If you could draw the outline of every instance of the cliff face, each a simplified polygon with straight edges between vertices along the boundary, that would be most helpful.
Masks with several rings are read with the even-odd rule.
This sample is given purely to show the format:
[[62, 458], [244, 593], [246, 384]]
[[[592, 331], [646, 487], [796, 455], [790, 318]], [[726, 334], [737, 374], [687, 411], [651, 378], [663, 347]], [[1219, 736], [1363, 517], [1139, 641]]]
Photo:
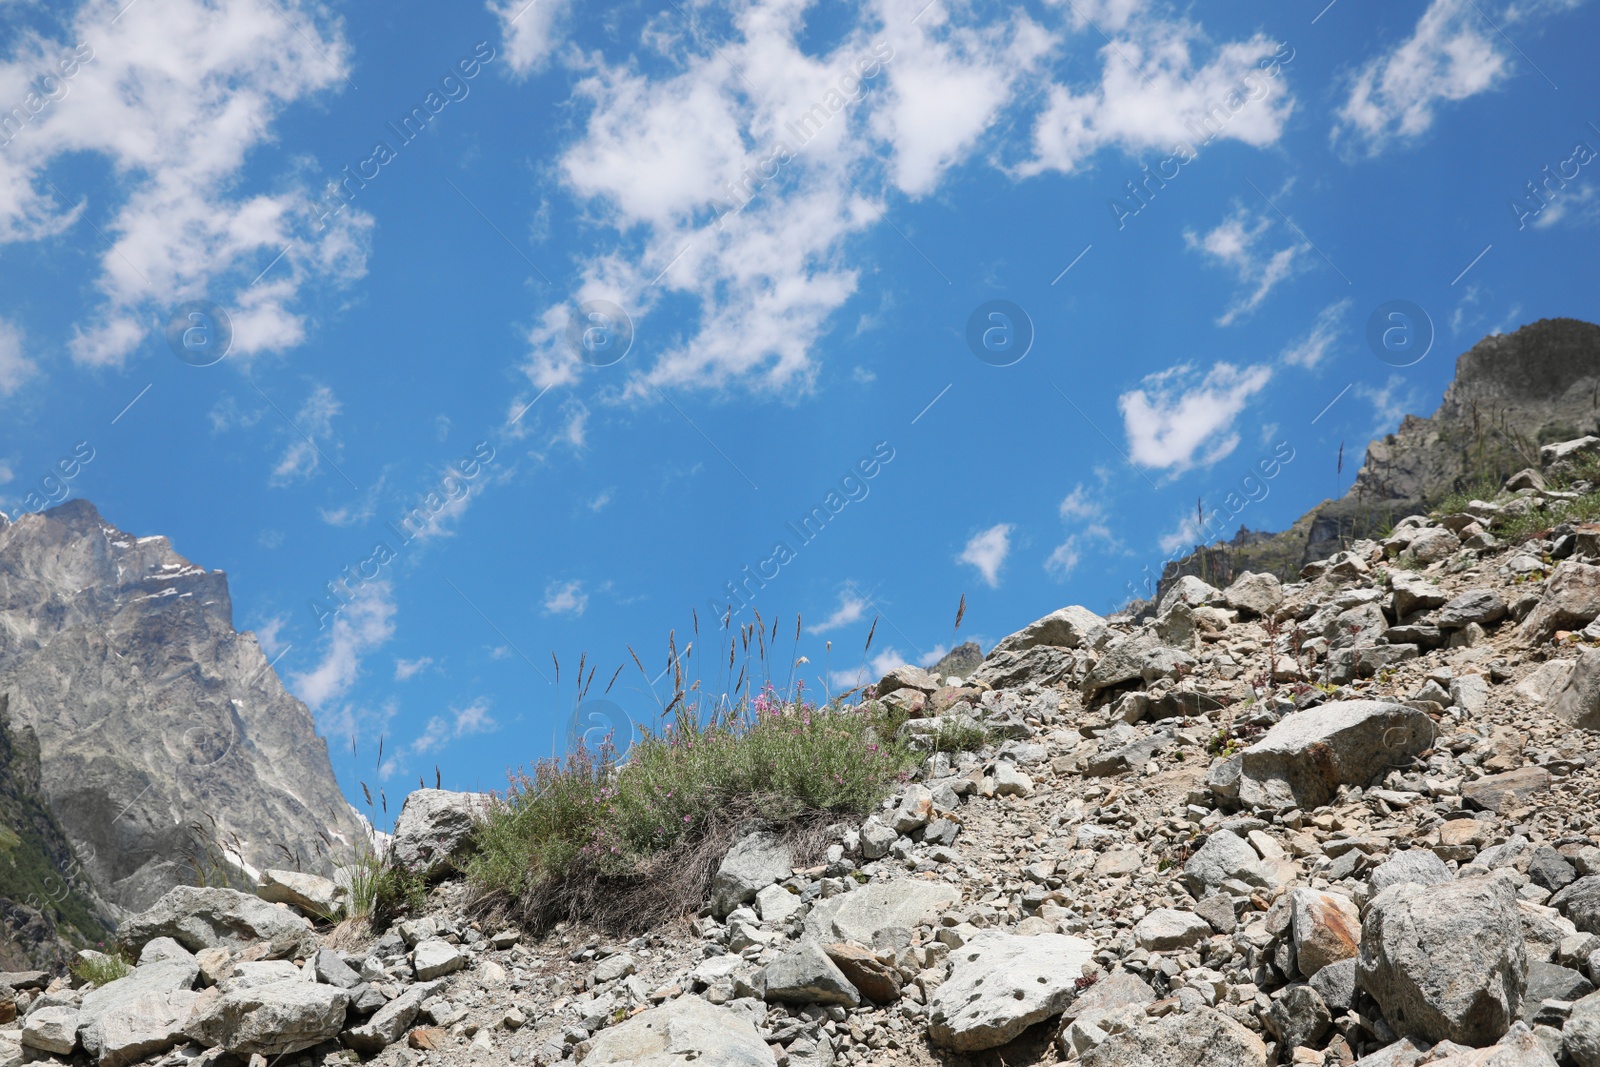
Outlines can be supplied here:
[[1181, 575], [1194, 574], [1223, 585], [1242, 570], [1267, 571], [1289, 580], [1307, 563], [1326, 558], [1351, 539], [1374, 534], [1400, 517], [1425, 511], [1449, 495], [1487, 479], [1496, 483], [1520, 469], [1539, 466], [1539, 445], [1600, 432], [1600, 326], [1572, 319], [1538, 320], [1510, 334], [1489, 336], [1458, 357], [1455, 376], [1432, 417], [1406, 415], [1395, 432], [1370, 443], [1350, 490], [1338, 500], [1325, 501], [1301, 517], [1289, 531], [1266, 535], [1244, 531], [1231, 543], [1209, 546], [1165, 567], [1160, 593]]
[[338, 789], [326, 749], [305, 706], [285, 691], [252, 634], [235, 632], [226, 577], [178, 556], [163, 537], [135, 537], [107, 524], [88, 502], [74, 501], [0, 526], [0, 693], [9, 698], [11, 720], [37, 737], [42, 792], [98, 891], [120, 909], [143, 910], [173, 885], [226, 876], [227, 866], [294, 867], [325, 873], [360, 837], [359, 823]]

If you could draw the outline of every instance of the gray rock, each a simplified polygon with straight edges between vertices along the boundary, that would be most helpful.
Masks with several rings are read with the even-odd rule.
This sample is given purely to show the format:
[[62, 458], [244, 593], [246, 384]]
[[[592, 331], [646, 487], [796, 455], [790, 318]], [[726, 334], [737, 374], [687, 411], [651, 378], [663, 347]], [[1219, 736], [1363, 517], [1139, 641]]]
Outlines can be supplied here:
[[137, 960], [138, 966], [164, 962], [175, 962], [196, 965], [195, 956], [171, 938], [161, 937], [147, 942], [141, 950]]
[[1087, 655], [1057, 646], [1040, 645], [1018, 651], [998, 651], [991, 654], [971, 679], [972, 684], [982, 683], [995, 690], [1014, 690], [1031, 683], [1043, 686], [1055, 685], [1073, 675], [1079, 669], [1079, 657]]
[[413, 985], [383, 1006], [364, 1024], [350, 1028], [340, 1036], [346, 1046], [358, 1052], [369, 1055], [379, 1052], [402, 1037], [417, 1017], [421, 1004], [443, 985], [442, 981]]
[[[686, 1064], [702, 1064], [706, 1067], [773, 1067], [776, 1061], [765, 1041], [746, 1015], [730, 1008], [716, 1007], [695, 996], [683, 996], [639, 1014], [596, 1035], [583, 1059], [584, 1067], [682, 1067]], [[831, 1055], [825, 1060], [813, 1059], [812, 1063], [832, 1062]]]
[[1139, 946], [1149, 951], [1160, 952], [1192, 947], [1201, 943], [1212, 935], [1211, 925], [1204, 919], [1193, 912], [1164, 908], [1159, 908], [1152, 911], [1137, 923], [1134, 929], [1135, 939]]
[[763, 923], [773, 926], [781, 926], [804, 906], [801, 896], [779, 885], [772, 885], [763, 889], [756, 895], [755, 908]]
[[1088, 941], [1057, 934], [1028, 936], [985, 931], [950, 954], [954, 965], [949, 976], [929, 998], [929, 1035], [936, 1044], [961, 1052], [973, 1052], [1002, 1046], [1034, 1024], [1059, 1014], [1076, 995], [1076, 980], [1083, 975], [1083, 965], [1093, 960], [1094, 948]]
[[1211, 834], [1200, 848], [1194, 852], [1184, 867], [1184, 878], [1192, 894], [1199, 898], [1231, 879], [1238, 879], [1259, 857], [1253, 848], [1241, 837], [1229, 831], [1220, 830]]
[[[890, 824], [897, 834], [908, 835], [926, 826], [933, 815], [933, 796], [929, 789], [919, 783], [913, 783], [905, 787], [899, 803], [889, 817]], [[786, 870], [781, 877], [787, 878], [790, 872]]]
[[1171, 585], [1159, 600], [1158, 613], [1165, 613], [1178, 604], [1183, 604], [1192, 608], [1225, 602], [1221, 591], [1193, 575], [1184, 575]]
[[74, 1008], [62, 1005], [45, 1007], [29, 1012], [23, 1025], [20, 1043], [25, 1047], [59, 1055], [70, 1055], [76, 1047], [79, 1022], [78, 1011]]
[[1524, 997], [1522, 1017], [1531, 1024], [1534, 1015], [1542, 1002], [1549, 1000], [1572, 1002], [1578, 1001], [1595, 991], [1595, 986], [1577, 970], [1544, 961], [1535, 961], [1529, 963], [1527, 983]]
[[1426, 885], [1442, 884], [1453, 880], [1453, 875], [1440, 858], [1430, 850], [1422, 848], [1413, 848], [1394, 853], [1388, 860], [1372, 869], [1369, 875], [1369, 885], [1373, 897], [1393, 885], [1407, 883]]
[[1176, 1013], [1113, 1036], [1082, 1056], [1081, 1067], [1267, 1067], [1266, 1049], [1261, 1039], [1239, 1023], [1212, 1008], [1203, 1007], [1188, 1013]]
[[488, 809], [490, 798], [483, 794], [457, 792], [435, 789], [416, 789], [407, 796], [397, 819], [390, 853], [395, 862], [408, 870], [434, 877], [456, 870], [473, 849], [472, 838], [474, 831]]
[[1141, 679], [1146, 653], [1160, 646], [1159, 638], [1152, 632], [1140, 630], [1129, 634], [1113, 638], [1103, 651], [1099, 659], [1085, 676], [1082, 686], [1085, 698], [1092, 698], [1098, 691]]
[[1547, 705], [1547, 710], [1561, 720], [1585, 730], [1600, 731], [1600, 649], [1588, 649], [1582, 653], [1563, 686], [1556, 688]]
[[1399, 572], [1391, 574], [1392, 597], [1391, 601], [1392, 609], [1397, 620], [1405, 619], [1417, 612], [1439, 607], [1446, 603], [1447, 599], [1437, 584], [1421, 576]]
[[1600, 935], [1600, 875], [1591, 875], [1579, 879], [1562, 889], [1550, 898], [1549, 905], [1560, 910], [1574, 925], [1578, 931]]
[[1253, 807], [1314, 809], [1328, 802], [1340, 784], [1365, 786], [1392, 768], [1408, 765], [1414, 756], [1432, 746], [1437, 727], [1426, 714], [1414, 708], [1386, 702], [1360, 700], [1335, 702], [1287, 716], [1241, 753], [1240, 800]]
[[869, 860], [879, 859], [886, 855], [893, 846], [899, 835], [891, 828], [873, 818], [869, 818], [861, 827], [859, 838], [863, 856]]
[[320, 982], [344, 989], [353, 989], [362, 983], [361, 975], [347, 964], [338, 952], [324, 947], [318, 950], [312, 962], [316, 979]]
[[306, 1049], [337, 1037], [344, 1024], [351, 995], [344, 989], [296, 978], [241, 988], [212, 988], [200, 993], [184, 1031], [189, 1037], [207, 1048], [220, 1048], [244, 1058], [254, 1054], [273, 1056]]
[[1431, 1041], [1450, 1040], [1481, 1047], [1499, 1039], [1519, 1015], [1526, 986], [1528, 962], [1513, 883], [1501, 877], [1482, 877], [1431, 886], [1403, 883], [1387, 889], [1370, 903], [1363, 925], [1358, 968], [1358, 984], [1377, 1001], [1389, 1026], [1400, 1036], [1418, 1036]]
[[1042, 645], [1075, 649], [1091, 647], [1106, 630], [1105, 620], [1090, 610], [1081, 606], [1074, 605], [1059, 609], [1001, 640], [989, 654], [1020, 651]]
[[466, 964], [466, 956], [458, 947], [440, 939], [435, 938], [420, 942], [412, 952], [412, 962], [418, 979], [424, 981], [440, 978], [461, 969]]
[[1500, 593], [1486, 589], [1473, 589], [1458, 595], [1442, 606], [1434, 616], [1433, 623], [1443, 629], [1458, 629], [1472, 623], [1488, 626], [1498, 622], [1507, 617], [1508, 609]]
[[1577, 879], [1577, 870], [1560, 853], [1550, 846], [1541, 846], [1534, 850], [1529, 860], [1527, 872], [1531, 881], [1553, 893], [1570, 884]]
[[765, 830], [746, 835], [733, 845], [720, 864], [712, 883], [712, 905], [714, 914], [723, 917], [740, 905], [752, 901], [761, 889], [789, 877], [793, 869], [793, 859], [787, 846], [779, 836]]
[[1331, 1026], [1332, 1018], [1328, 1007], [1314, 987], [1306, 983], [1294, 983], [1275, 993], [1271, 1009], [1265, 1014], [1264, 1023], [1279, 1039], [1281, 1047], [1291, 1048], [1316, 1045]]
[[1580, 630], [1600, 615], [1600, 567], [1572, 560], [1567, 560], [1560, 563], [1546, 582], [1539, 602], [1518, 629], [1518, 636], [1525, 644], [1536, 645], [1548, 643], [1558, 630]]
[[79, 1007], [80, 1039], [86, 1052], [102, 1067], [121, 1067], [169, 1049], [184, 1037], [184, 1028], [198, 995], [191, 990], [200, 970], [194, 958], [169, 957], [142, 965], [124, 977], [86, 992]]
[[170, 937], [192, 952], [218, 947], [238, 950], [259, 942], [268, 942], [270, 955], [306, 954], [316, 940], [310, 922], [288, 910], [233, 889], [178, 886], [168, 891], [152, 908], [127, 920], [119, 929], [119, 937], [130, 946], [140, 947], [156, 937]]
[[256, 895], [269, 902], [290, 904], [311, 915], [327, 918], [335, 916], [341, 911], [346, 894], [333, 880], [311, 874], [295, 871], [269, 869], [262, 872]]
[[1574, 1004], [1563, 1032], [1567, 1054], [1581, 1067], [1600, 1067], [1600, 993], [1592, 993]]
[[1410, 553], [1420, 562], [1426, 564], [1448, 558], [1461, 549], [1461, 542], [1452, 532], [1441, 527], [1428, 529], [1419, 533], [1409, 546]]
[[1284, 596], [1280, 583], [1276, 577], [1267, 573], [1244, 572], [1223, 592], [1223, 599], [1227, 606], [1248, 616], [1269, 616], [1284, 602]]
[[857, 1006], [861, 1003], [860, 993], [815, 941], [804, 940], [768, 964], [763, 973], [766, 1000], [787, 1003]]
[[824, 899], [816, 903], [806, 917], [804, 927], [807, 938], [821, 942], [846, 941], [874, 947], [880, 936], [892, 929], [912, 930], [962, 898], [959, 889], [946, 883], [911, 879], [892, 881], [877, 881], [855, 890]]
[[1327, 964], [1319, 969], [1308, 981], [1312, 988], [1316, 990], [1330, 1011], [1336, 1014], [1341, 1014], [1350, 1008], [1354, 1001], [1358, 963], [1357, 959], [1353, 957]]
[[939, 680], [924, 668], [908, 665], [900, 665], [887, 672], [875, 687], [876, 696], [880, 699], [899, 690], [908, 688], [927, 694], [935, 692], [940, 686]]
[[1361, 940], [1361, 927], [1358, 910], [1352, 900], [1334, 893], [1302, 888], [1291, 890], [1292, 930], [1298, 968], [1302, 975], [1309, 978], [1329, 964], [1356, 957]]

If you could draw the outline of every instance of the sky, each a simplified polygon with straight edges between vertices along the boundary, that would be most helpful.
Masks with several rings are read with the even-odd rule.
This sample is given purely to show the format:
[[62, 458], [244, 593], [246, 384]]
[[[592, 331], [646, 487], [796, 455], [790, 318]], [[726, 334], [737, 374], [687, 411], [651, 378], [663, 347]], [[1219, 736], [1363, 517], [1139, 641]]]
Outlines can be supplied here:
[[[287, 686], [311, 707], [351, 799], [362, 782], [486, 790], [584, 735], [656, 725], [672, 685], [669, 633], [691, 676], [725, 688], [723, 615], [775, 629], [773, 680], [825, 696], [968, 640], [992, 642], [1067, 603], [1106, 612], [1147, 591], [1164, 558], [1239, 528], [1278, 529], [1349, 486], [1366, 441], [1436, 407], [1459, 354], [1485, 336], [1555, 315], [1595, 320], [1600, 130], [1599, 5], [1583, 0], [1222, 0], [1186, 5], [1154, 0], [796, 0], [316, 4], [295, 0], [5, 1], [0, 16], [0, 508], [12, 517], [72, 498], [230, 578], [237, 627], [255, 632]], [[578, 703], [579, 658], [596, 678]]]

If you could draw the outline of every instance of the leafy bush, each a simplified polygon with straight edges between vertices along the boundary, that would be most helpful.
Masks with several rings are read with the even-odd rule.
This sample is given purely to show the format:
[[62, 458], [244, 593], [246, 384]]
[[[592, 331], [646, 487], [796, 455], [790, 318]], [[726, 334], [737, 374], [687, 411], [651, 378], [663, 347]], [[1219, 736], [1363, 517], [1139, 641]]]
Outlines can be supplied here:
[[716, 861], [737, 829], [753, 820], [799, 833], [829, 816], [866, 814], [918, 765], [921, 755], [893, 737], [899, 722], [875, 701], [854, 707], [778, 698], [770, 684], [753, 699], [702, 720], [695, 710], [683, 708], [672, 725], [659, 732], [646, 731], [621, 761], [609, 739], [595, 753], [580, 745], [564, 762], [540, 761], [532, 775], [517, 773], [482, 825], [467, 873], [483, 904], [511, 911], [533, 926], [572, 917], [639, 927], [699, 905]]
[[81, 982], [97, 986], [102, 986], [126, 976], [133, 971], [132, 961], [120, 950], [110, 953], [98, 952], [73, 964], [70, 971]]

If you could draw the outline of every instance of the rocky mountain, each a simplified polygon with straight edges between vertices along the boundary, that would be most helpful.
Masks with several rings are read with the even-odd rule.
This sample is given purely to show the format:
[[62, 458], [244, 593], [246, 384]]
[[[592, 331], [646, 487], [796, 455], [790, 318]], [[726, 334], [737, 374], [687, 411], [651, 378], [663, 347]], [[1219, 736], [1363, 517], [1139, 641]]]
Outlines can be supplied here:
[[[1562, 514], [1600, 513], [1600, 484], [1545, 488], [1547, 468], [1436, 519], [1407, 515], [1383, 541], [1359, 540], [1286, 583], [1252, 572], [1221, 588], [1184, 576], [1145, 619], [1067, 606], [1007, 637], [965, 676], [900, 666], [876, 683], [877, 700], [905, 711], [902, 736], [929, 739], [914, 772], [874, 809], [792, 837], [765, 826], [740, 831], [688, 915], [632, 936], [575, 922], [521, 930], [484, 906], [460, 871], [477, 843], [482, 797], [423, 789], [410, 795], [395, 826], [394, 855], [439, 879], [391, 926], [321, 921], [338, 887], [318, 878], [268, 875], [256, 893], [180, 886], [118, 931], [137, 968], [101, 984], [0, 974], [1, 1067], [42, 1059], [110, 1067], [195, 1065], [439, 1067], [727, 1065], [731, 1067], [991, 1067], [1069, 1063], [1105, 1067], [1600, 1067], [1600, 525], [1561, 521]], [[982, 728], [973, 750], [928, 751], [950, 725]], [[1541, 509], [1557, 520], [1529, 536], [1526, 516]]]
[[1449, 495], [1486, 483], [1492, 492], [1506, 476], [1520, 469], [1539, 466], [1540, 446], [1600, 432], [1600, 326], [1574, 319], [1548, 319], [1527, 325], [1510, 334], [1489, 336], [1458, 357], [1455, 377], [1437, 410], [1429, 417], [1407, 415], [1396, 431], [1370, 443], [1350, 489], [1338, 500], [1324, 501], [1282, 533], [1270, 534], [1241, 530], [1233, 541], [1206, 548], [1167, 565], [1160, 591], [1185, 573], [1223, 582], [1246, 570], [1267, 571], [1287, 580], [1308, 562], [1327, 558], [1354, 538], [1372, 535], [1404, 515], [1425, 511]]
[[253, 634], [235, 632], [226, 576], [179, 556], [164, 537], [137, 537], [113, 527], [86, 501], [73, 501], [43, 512], [0, 521], [0, 700], [7, 701], [13, 730], [23, 731], [38, 761], [38, 786], [90, 886], [117, 910], [138, 912], [178, 884], [226, 881], [254, 885], [253, 870], [272, 867], [326, 872], [349, 856], [363, 829], [333, 777], [327, 750], [306, 707], [283, 688]]

